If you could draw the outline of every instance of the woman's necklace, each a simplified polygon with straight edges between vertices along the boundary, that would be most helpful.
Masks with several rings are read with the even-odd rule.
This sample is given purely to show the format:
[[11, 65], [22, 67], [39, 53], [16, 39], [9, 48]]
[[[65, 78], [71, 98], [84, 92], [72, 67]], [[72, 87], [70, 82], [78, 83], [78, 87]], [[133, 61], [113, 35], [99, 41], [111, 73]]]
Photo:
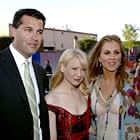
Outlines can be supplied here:
[[[106, 132], [108, 124], [108, 122], [109, 114], [112, 102], [113, 97], [112, 99], [114, 92], [115, 88], [114, 90], [113, 88], [112, 93], [109, 97], [108, 100], [106, 107], [106, 118], [104, 131], [102, 140], [104, 140], [104, 139]], [[95, 115], [97, 111], [96, 112], [97, 108], [96, 105], [97, 107], [97, 103], [99, 100], [99, 94], [100, 88], [95, 91], [98, 91], [97, 94], [97, 96], [95, 104]], [[96, 124], [96, 128], [97, 130], [97, 126]]]

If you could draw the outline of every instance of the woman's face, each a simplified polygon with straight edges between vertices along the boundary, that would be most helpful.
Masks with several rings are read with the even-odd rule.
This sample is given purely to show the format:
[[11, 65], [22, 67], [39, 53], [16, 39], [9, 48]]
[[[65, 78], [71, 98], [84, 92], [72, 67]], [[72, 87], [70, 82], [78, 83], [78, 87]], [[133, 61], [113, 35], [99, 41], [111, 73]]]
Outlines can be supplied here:
[[65, 82], [66, 82], [71, 86], [78, 87], [80, 85], [84, 78], [86, 73], [86, 71], [81, 64], [78, 58], [74, 58], [70, 60], [67, 65], [63, 66], [62, 66], [61, 70], [63, 71], [64, 77]]
[[114, 72], [117, 70], [121, 63], [121, 60], [122, 56], [120, 46], [117, 42], [113, 41], [108, 42], [104, 43], [104, 45], [102, 47], [101, 52], [99, 57], [99, 61], [102, 65], [103, 69], [103, 71], [107, 71]]

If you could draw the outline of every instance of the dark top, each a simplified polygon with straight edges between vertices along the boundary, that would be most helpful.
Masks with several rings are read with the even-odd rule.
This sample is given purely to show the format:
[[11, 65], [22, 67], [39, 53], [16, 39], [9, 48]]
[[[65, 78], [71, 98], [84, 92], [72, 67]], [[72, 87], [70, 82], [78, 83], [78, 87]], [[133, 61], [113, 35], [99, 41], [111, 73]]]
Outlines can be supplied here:
[[47, 64], [46, 69], [45, 67], [46, 74], [52, 74], [52, 69], [50, 65], [51, 64]]

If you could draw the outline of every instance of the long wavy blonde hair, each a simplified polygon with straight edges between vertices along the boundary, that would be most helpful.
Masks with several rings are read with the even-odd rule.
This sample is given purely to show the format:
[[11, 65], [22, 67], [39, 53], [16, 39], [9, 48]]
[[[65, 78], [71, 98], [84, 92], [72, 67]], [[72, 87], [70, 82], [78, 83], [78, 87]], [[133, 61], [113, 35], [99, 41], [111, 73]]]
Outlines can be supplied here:
[[86, 75], [84, 79], [80, 85], [79, 88], [84, 95], [87, 95], [88, 93], [88, 85], [87, 74], [88, 64], [87, 57], [85, 53], [79, 49], [75, 48], [71, 49], [68, 49], [64, 51], [60, 57], [60, 58], [57, 65], [56, 70], [52, 78], [51, 79], [50, 84], [50, 88], [53, 89], [57, 87], [62, 81], [64, 79], [63, 74], [61, 71], [61, 67], [62, 63], [63, 65], [67, 65], [71, 59], [76, 58], [78, 58], [82, 66], [86, 71]]

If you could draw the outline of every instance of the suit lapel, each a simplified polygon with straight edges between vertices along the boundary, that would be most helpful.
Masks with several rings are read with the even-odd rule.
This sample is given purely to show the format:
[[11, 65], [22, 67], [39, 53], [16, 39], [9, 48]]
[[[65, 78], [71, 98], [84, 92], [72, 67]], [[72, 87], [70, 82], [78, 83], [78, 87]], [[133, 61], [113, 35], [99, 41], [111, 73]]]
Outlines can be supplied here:
[[37, 63], [36, 65], [33, 61], [33, 65], [34, 69], [37, 82], [38, 86], [39, 93], [40, 99], [40, 101], [39, 106], [41, 111], [41, 105], [45, 103], [43, 103], [44, 101], [44, 90], [42, 86], [42, 84], [43, 84], [41, 79], [42, 77], [40, 76], [43, 76], [39, 73], [40, 71], [37, 65]]
[[[15, 89], [15, 92], [20, 95], [23, 100], [27, 102], [26, 103], [28, 102], [27, 99], [25, 90], [23, 82], [21, 77], [17, 66], [12, 54], [11, 53], [9, 48], [7, 48], [4, 53], [2, 62], [3, 64], [3, 69], [6, 73], [7, 77], [8, 75], [9, 82], [11, 82], [11, 84], [14, 83], [13, 85], [13, 89]], [[14, 74], [11, 74], [12, 73]]]
[[33, 66], [36, 78], [39, 91], [39, 93], [42, 92], [41, 81], [41, 74], [40, 76], [39, 71], [36, 64], [33, 62]]

